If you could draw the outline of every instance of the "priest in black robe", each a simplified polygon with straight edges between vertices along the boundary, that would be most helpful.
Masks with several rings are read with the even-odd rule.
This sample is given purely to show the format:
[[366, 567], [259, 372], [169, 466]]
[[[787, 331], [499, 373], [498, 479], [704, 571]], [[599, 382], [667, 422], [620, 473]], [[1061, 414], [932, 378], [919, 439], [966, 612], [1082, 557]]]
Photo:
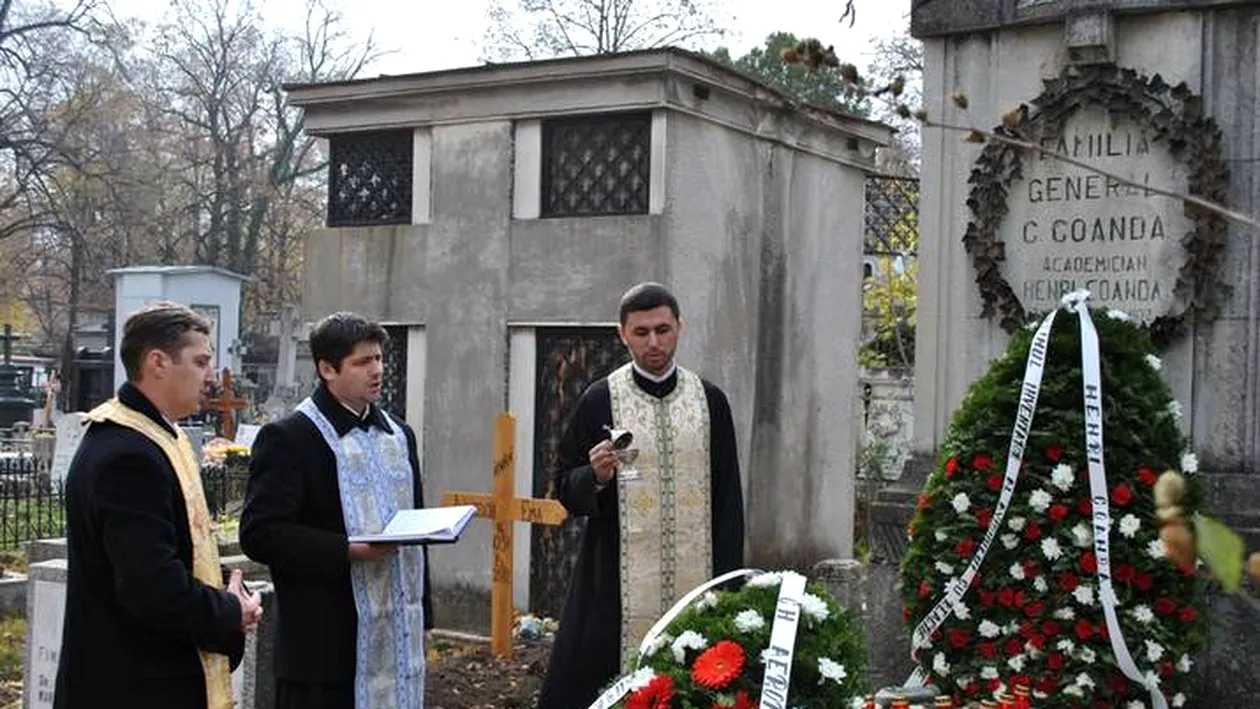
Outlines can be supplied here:
[[[728, 400], [720, 388], [674, 362], [674, 353], [682, 327], [677, 300], [663, 285], [645, 282], [629, 290], [621, 301], [619, 334], [633, 361], [590, 385], [580, 398], [561, 444], [561, 467], [554, 474], [555, 493], [570, 514], [588, 518], [580, 553], [574, 570], [538, 709], [587, 709], [606, 685], [633, 668], [646, 630], [684, 594], [713, 577], [743, 567], [744, 513], [734, 425]], [[613, 450], [609, 430], [628, 430], [634, 438], [625, 451]]]

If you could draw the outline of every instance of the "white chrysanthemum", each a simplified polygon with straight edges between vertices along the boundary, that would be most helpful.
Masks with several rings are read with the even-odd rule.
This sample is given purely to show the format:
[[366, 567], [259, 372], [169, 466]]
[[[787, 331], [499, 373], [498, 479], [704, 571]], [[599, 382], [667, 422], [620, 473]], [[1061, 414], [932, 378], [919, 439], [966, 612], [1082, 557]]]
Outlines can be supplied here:
[[959, 493], [950, 501], [953, 507], [959, 514], [964, 513], [969, 509], [971, 504], [968, 496], [964, 493]]
[[701, 635], [694, 631], [688, 630], [679, 635], [670, 646], [677, 664], [684, 664], [686, 660], [686, 650], [691, 649], [699, 650], [705, 648], [708, 644], [706, 639]]
[[1063, 491], [1069, 490], [1073, 485], [1075, 481], [1075, 476], [1070, 466], [1060, 463], [1052, 470], [1051, 481], [1053, 485]]
[[1013, 563], [1009, 569], [1009, 572], [1012, 577], [1017, 580], [1025, 580], [1025, 572], [1023, 566], [1018, 563]]
[[1038, 488], [1031, 493], [1029, 499], [1029, 504], [1031, 508], [1040, 513], [1046, 512], [1052, 501], [1052, 496], [1043, 489]]
[[1161, 683], [1161, 679], [1157, 673], [1153, 670], [1149, 670], [1142, 676], [1148, 686], [1153, 686], [1158, 687]]
[[1078, 653], [1078, 659], [1087, 664], [1092, 664], [1097, 660], [1097, 656], [1094, 650], [1089, 647], [1081, 647]]
[[1083, 522], [1075, 524], [1071, 530], [1074, 545], [1080, 548], [1085, 548], [1091, 546], [1093, 542], [1093, 533], [1091, 528]]
[[1132, 609], [1131, 614], [1134, 618], [1134, 619], [1143, 624], [1148, 624], [1153, 621], [1154, 615], [1151, 609], [1145, 605], [1139, 605]]
[[1175, 708], [1183, 707], [1186, 703], [1187, 699], [1183, 693], [1177, 693], [1172, 697], [1171, 702], [1171, 706]]
[[1146, 640], [1145, 643], [1146, 656], [1149, 662], [1157, 662], [1163, 657], [1164, 649], [1161, 645], [1150, 640]]
[[1073, 595], [1075, 599], [1079, 604], [1088, 606], [1094, 604], [1094, 588], [1090, 585], [1082, 584], [1073, 591]]
[[1041, 540], [1041, 547], [1042, 552], [1046, 559], [1050, 561], [1054, 561], [1062, 556], [1062, 550], [1056, 539], [1052, 537]]
[[1088, 673], [1080, 673], [1075, 679], [1075, 684], [1092, 689], [1096, 687], [1094, 681]]
[[1071, 653], [1075, 647], [1075, 643], [1071, 639], [1063, 638], [1056, 643], [1056, 649], [1064, 653]]
[[1049, 586], [1047, 581], [1044, 576], [1036, 576], [1033, 581], [1033, 585], [1035, 590], [1040, 593], [1044, 593], [1048, 591]]
[[1132, 319], [1126, 312], [1116, 309], [1109, 309], [1107, 312], [1107, 317], [1113, 320], [1124, 322], [1128, 322]]
[[1021, 654], [1009, 658], [1007, 661], [1007, 665], [1016, 672], [1022, 672], [1025, 665], [1025, 657]]
[[800, 605], [802, 612], [808, 617], [818, 621], [824, 621], [829, 617], [830, 613], [826, 603], [820, 598], [815, 595], [806, 592], [801, 598]]
[[1193, 663], [1189, 655], [1183, 654], [1176, 664], [1176, 668], [1179, 672], [1186, 673], [1190, 672]]
[[1138, 700], [1134, 700], [1129, 702], [1125, 705], [1125, 709], [1145, 709], [1145, 705], [1142, 701]]
[[1131, 514], [1126, 514], [1120, 521], [1118, 527], [1121, 534], [1127, 538], [1132, 538], [1140, 528], [1141, 522], [1139, 518]]
[[756, 587], [771, 587], [780, 585], [782, 581], [782, 574], [779, 572], [769, 572], [757, 575], [748, 581], [746, 585]]
[[965, 603], [959, 603], [954, 606], [953, 612], [957, 619], [965, 621], [970, 619], [971, 617], [970, 611]]
[[949, 676], [951, 668], [943, 653], [938, 653], [934, 655], [933, 668], [933, 674], [937, 676]]
[[765, 620], [756, 610], [746, 609], [735, 616], [734, 623], [738, 631], [743, 633], [747, 633], [761, 629], [765, 626]]
[[1019, 532], [1023, 530], [1026, 524], [1026, 519], [1020, 516], [1010, 517], [1007, 524], [1010, 529], [1015, 532]]
[[1071, 620], [1075, 618], [1075, 610], [1069, 606], [1066, 606], [1059, 609], [1054, 612], [1054, 617], [1060, 620]]
[[1144, 358], [1149, 367], [1158, 372], [1162, 367], [1162, 362], [1159, 357], [1152, 354], [1147, 354]]
[[1001, 537], [1001, 542], [1006, 549], [1011, 550], [1015, 548], [1019, 545], [1019, 538], [1013, 534], [1003, 534]]
[[716, 606], [718, 602], [718, 598], [716, 594], [711, 591], [706, 591], [696, 604], [696, 607], [700, 612]]
[[1190, 474], [1198, 472], [1199, 466], [1197, 455], [1188, 451], [1181, 456], [1181, 468], [1183, 473]]
[[820, 684], [825, 680], [831, 680], [840, 685], [847, 676], [844, 666], [828, 658], [823, 657], [818, 659], [818, 667], [820, 675]]
[[1064, 694], [1076, 697], [1084, 697], [1084, 691], [1080, 685], [1073, 684], [1066, 687], [1062, 690]]
[[954, 566], [942, 561], [936, 561], [935, 566], [936, 570], [942, 574], [948, 576], [954, 573]]
[[1182, 415], [1183, 411], [1181, 403], [1173, 399], [1168, 405], [1167, 410], [1173, 419], [1180, 419]]
[[939, 529], [935, 531], [934, 535], [937, 542], [945, 542], [949, 538], [948, 534], [943, 530]]
[[1149, 543], [1147, 547], [1147, 551], [1148, 555], [1155, 559], [1162, 559], [1166, 557], [1166, 546], [1162, 539], [1157, 538]]
[[999, 636], [1001, 632], [1001, 628], [989, 620], [983, 620], [978, 627], [978, 631], [980, 635], [986, 638], [994, 638]]
[[634, 691], [647, 686], [656, 675], [654, 671], [651, 667], [642, 667], [634, 672], [630, 678], [630, 691]]
[[996, 679], [999, 677], [998, 670], [992, 666], [984, 666], [980, 672], [980, 677], [987, 680]]

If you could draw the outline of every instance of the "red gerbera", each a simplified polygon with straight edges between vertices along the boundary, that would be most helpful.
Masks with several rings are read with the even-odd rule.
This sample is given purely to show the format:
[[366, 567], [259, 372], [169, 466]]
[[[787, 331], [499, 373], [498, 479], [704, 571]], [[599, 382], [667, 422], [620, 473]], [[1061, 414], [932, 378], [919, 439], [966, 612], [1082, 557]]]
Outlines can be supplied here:
[[1056, 504], [1049, 507], [1048, 515], [1054, 522], [1062, 522], [1069, 514], [1070, 510], [1067, 506], [1060, 504]]
[[739, 676], [744, 666], [745, 654], [743, 647], [735, 641], [723, 640], [703, 652], [694, 662], [691, 674], [692, 678], [697, 684], [710, 689], [723, 689]]
[[654, 678], [645, 686], [631, 694], [627, 701], [627, 709], [668, 709], [671, 700], [675, 694], [672, 678], [667, 675], [662, 675]]

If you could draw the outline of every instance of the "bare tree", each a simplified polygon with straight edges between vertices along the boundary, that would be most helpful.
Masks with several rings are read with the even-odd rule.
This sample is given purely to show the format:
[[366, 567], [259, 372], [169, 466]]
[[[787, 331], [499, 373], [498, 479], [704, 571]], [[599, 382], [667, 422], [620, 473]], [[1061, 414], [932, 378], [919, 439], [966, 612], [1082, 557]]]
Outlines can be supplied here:
[[667, 46], [689, 46], [698, 40], [722, 37], [726, 31], [714, 20], [715, 10], [711, 0], [516, 0], [515, 7], [507, 5], [513, 0], [493, 0], [488, 13], [491, 25], [486, 34], [487, 59], [496, 61], [531, 60], [569, 55], [576, 56], [613, 53]]

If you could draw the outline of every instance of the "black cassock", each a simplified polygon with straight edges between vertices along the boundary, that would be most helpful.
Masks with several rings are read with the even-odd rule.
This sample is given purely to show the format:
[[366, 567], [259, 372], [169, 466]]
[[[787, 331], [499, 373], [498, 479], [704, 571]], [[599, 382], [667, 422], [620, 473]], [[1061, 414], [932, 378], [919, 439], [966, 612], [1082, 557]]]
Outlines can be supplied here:
[[[537, 709], [586, 709], [608, 683], [617, 678], [620, 667], [620, 533], [616, 479], [597, 493], [588, 451], [607, 436], [604, 426], [611, 425], [612, 413], [608, 381], [605, 377], [592, 384], [581, 396], [561, 444], [561, 467], [553, 474], [557, 496], [571, 515], [588, 517], [579, 557], [571, 579], [548, 673]], [[734, 429], [729, 403], [724, 393], [708, 381], [703, 381], [710, 417], [712, 540], [712, 567], [714, 577], [742, 567], [744, 530], [742, 493]], [[635, 384], [658, 399], [672, 392], [677, 382], [677, 373], [657, 384], [634, 371]]]

